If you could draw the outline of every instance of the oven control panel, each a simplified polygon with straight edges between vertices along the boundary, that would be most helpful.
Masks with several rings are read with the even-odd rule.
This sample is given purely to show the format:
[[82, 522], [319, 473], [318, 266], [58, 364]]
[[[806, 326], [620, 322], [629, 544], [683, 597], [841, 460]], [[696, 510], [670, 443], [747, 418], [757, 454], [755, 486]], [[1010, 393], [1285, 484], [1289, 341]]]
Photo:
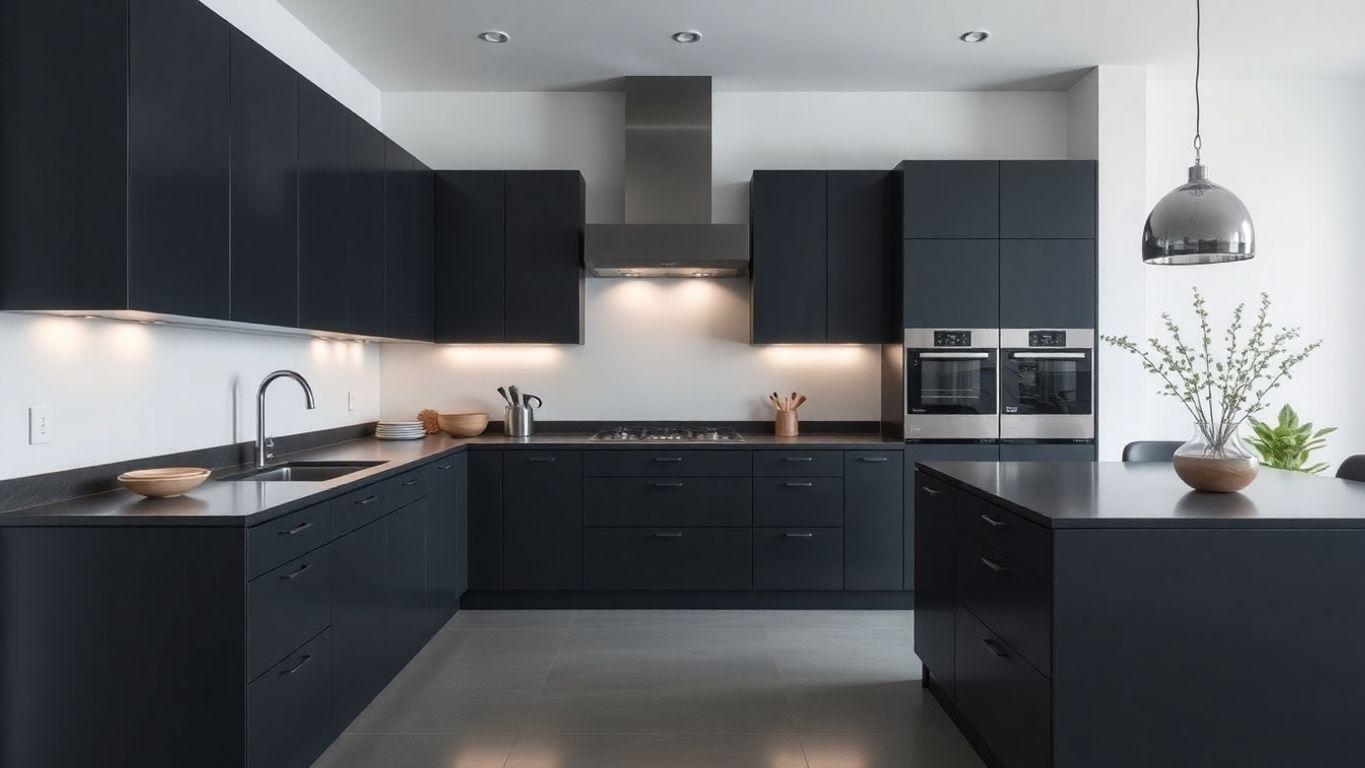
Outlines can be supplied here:
[[968, 330], [939, 330], [934, 332], [934, 347], [968, 347], [972, 346], [972, 332]]
[[1061, 348], [1066, 346], [1066, 331], [1060, 330], [1034, 330], [1028, 332], [1028, 347], [1057, 348]]

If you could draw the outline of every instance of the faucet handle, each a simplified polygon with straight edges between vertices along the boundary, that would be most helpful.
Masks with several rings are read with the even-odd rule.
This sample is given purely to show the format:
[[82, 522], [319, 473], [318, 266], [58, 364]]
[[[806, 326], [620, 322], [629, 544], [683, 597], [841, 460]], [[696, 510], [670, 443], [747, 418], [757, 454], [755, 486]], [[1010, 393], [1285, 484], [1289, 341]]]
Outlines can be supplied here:
[[264, 442], [264, 445], [266, 449], [265, 454], [265, 458], [274, 458], [273, 450], [275, 446], [274, 441], [272, 437], [267, 437]]

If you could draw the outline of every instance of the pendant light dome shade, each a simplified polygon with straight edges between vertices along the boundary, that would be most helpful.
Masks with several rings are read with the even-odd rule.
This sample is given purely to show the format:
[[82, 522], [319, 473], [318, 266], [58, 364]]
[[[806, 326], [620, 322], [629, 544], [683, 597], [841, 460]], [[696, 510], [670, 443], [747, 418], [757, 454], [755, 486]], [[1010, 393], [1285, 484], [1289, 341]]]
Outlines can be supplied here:
[[1255, 239], [1254, 226], [1247, 208], [1234, 193], [1208, 180], [1206, 166], [1197, 164], [1189, 168], [1189, 180], [1163, 197], [1149, 214], [1143, 231], [1142, 258], [1145, 263], [1157, 265], [1192, 265], [1231, 262], [1252, 259], [1255, 254]]

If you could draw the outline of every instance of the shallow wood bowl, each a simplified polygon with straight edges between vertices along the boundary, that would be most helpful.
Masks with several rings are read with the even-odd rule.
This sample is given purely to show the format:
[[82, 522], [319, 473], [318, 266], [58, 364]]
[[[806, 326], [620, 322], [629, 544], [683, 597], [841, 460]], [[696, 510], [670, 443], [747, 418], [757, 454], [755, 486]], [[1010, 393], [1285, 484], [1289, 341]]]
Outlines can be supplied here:
[[439, 415], [439, 427], [447, 434], [454, 437], [470, 437], [478, 435], [485, 431], [489, 422], [489, 414], [480, 412], [465, 412], [461, 413], [444, 413]]
[[181, 468], [162, 468], [131, 471], [118, 476], [119, 482], [128, 490], [150, 498], [171, 498], [178, 497], [197, 487], [210, 477], [211, 470], [200, 468], [179, 467]]

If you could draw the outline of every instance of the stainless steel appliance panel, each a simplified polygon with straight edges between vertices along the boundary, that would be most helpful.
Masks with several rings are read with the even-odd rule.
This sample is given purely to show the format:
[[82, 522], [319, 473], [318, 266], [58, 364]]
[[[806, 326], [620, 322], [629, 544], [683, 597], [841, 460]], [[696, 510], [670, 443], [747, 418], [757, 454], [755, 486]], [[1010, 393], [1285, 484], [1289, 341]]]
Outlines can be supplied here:
[[999, 436], [999, 405], [997, 373], [999, 333], [997, 329], [906, 329], [904, 348], [905, 438], [909, 440], [996, 440]]
[[1004, 440], [1093, 440], [1095, 436], [1094, 401], [1094, 352], [1095, 332], [1090, 329], [1006, 329], [1001, 331], [1000, 396], [1001, 400], [1000, 437]]

